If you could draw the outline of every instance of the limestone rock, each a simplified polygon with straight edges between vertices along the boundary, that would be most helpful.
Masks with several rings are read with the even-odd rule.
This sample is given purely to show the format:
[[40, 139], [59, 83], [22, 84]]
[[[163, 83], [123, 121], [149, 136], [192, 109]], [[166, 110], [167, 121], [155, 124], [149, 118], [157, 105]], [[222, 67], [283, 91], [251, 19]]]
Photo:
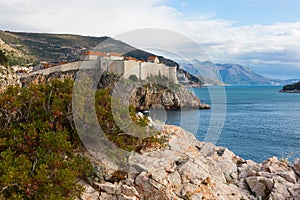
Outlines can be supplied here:
[[210, 106], [206, 104], [201, 104], [199, 99], [192, 93], [184, 87], [180, 86], [179, 88], [175, 89], [170, 88], [170, 87], [157, 84], [150, 83], [138, 88], [133, 94], [130, 99], [130, 104], [134, 105], [137, 109], [142, 111], [150, 109], [152, 105], [162, 105], [165, 109], [170, 110], [177, 110], [181, 108], [206, 109], [210, 109]]
[[269, 179], [262, 177], [253, 176], [251, 177], [246, 178], [246, 181], [248, 185], [252, 192], [258, 196], [263, 197], [263, 198], [268, 196], [270, 192], [273, 188], [274, 183], [272, 179]]
[[263, 166], [262, 166], [264, 170], [265, 171], [269, 172], [275, 175], [278, 175], [285, 179], [287, 181], [292, 183], [296, 183], [297, 179], [296, 175], [293, 169], [286, 163], [278, 161], [277, 158], [271, 158], [269, 159], [263, 163]]
[[293, 166], [293, 169], [300, 179], [300, 158], [296, 159], [295, 158], [295, 162]]
[[299, 161], [292, 166], [280, 161], [276, 158], [269, 159], [262, 163], [256, 163], [250, 160], [244, 160], [240, 158], [226, 148], [222, 147], [217, 147], [213, 144], [200, 142], [191, 134], [178, 127], [174, 126], [166, 125], [162, 131], [163, 135], [167, 136], [168, 140], [167, 146], [163, 149], [135, 154], [129, 157], [129, 166], [128, 178], [119, 182], [111, 183], [94, 183], [95, 190], [99, 192], [100, 199], [128, 199], [132, 200], [137, 199], [141, 200], [146, 199], [158, 200], [207, 199], [225, 200], [256, 199], [300, 199], [300, 182], [297, 176], [299, 168]]
[[14, 71], [11, 67], [7, 67], [3, 66], [0, 65], [0, 92], [4, 91], [8, 86], [19, 85], [20, 83], [19, 77]]
[[96, 190], [90, 185], [84, 181], [82, 180], [81, 180], [77, 183], [82, 186], [83, 186], [84, 190], [84, 191], [81, 195], [81, 199], [88, 200], [95, 200], [99, 198], [100, 194], [100, 192]]

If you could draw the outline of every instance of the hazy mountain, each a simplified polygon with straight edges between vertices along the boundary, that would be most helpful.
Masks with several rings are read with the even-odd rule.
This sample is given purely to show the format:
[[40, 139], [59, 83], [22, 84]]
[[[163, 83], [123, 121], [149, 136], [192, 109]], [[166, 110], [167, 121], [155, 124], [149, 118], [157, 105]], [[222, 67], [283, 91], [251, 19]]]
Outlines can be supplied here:
[[244, 85], [251, 84], [267, 85], [272, 84], [273, 81], [274, 83], [274, 80], [269, 79], [261, 75], [256, 73], [249, 68], [248, 67], [237, 64], [216, 64], [216, 66], [224, 83], [235, 84], [240, 84]]
[[294, 83], [300, 80], [295, 79], [289, 80], [269, 79], [253, 71], [249, 67], [237, 64], [215, 64], [211, 62], [207, 61], [203, 62], [198, 60], [194, 60], [190, 62], [192, 63], [181, 62], [180, 67], [192, 74], [196, 75], [202, 80], [206, 83], [211, 84], [218, 84], [223, 83], [227, 84], [248, 85], [282, 85]]

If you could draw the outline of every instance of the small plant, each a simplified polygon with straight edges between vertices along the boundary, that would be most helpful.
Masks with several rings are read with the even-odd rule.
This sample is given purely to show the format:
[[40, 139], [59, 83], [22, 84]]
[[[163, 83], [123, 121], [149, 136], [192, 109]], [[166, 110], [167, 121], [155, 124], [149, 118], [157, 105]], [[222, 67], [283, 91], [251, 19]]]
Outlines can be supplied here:
[[129, 80], [131, 80], [135, 82], [137, 82], [139, 80], [137, 76], [133, 74], [129, 76]]
[[288, 155], [284, 156], [282, 152], [282, 157], [280, 158], [280, 162], [282, 162], [288, 165], [292, 164], [290, 162], [290, 161], [293, 156], [294, 156], [294, 152], [290, 152]]

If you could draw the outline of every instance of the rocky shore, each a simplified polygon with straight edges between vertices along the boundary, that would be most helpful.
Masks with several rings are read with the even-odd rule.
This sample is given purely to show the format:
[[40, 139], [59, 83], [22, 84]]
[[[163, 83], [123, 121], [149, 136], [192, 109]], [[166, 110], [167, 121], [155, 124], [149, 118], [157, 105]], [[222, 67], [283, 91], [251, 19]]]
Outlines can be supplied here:
[[[143, 199], [152, 200], [166, 200], [171, 199], [175, 200], [190, 199], [194, 200], [207, 199], [233, 200], [248, 199], [269, 199], [273, 200], [290, 199], [300, 199], [300, 161], [299, 159], [292, 165], [286, 162], [281, 161], [274, 157], [267, 160], [262, 163], [257, 163], [250, 160], [245, 160], [236, 155], [225, 147], [218, 147], [210, 143], [199, 142], [191, 133], [185, 131], [179, 127], [166, 125], [161, 133], [168, 138], [166, 147], [136, 155], [131, 156], [128, 163], [130, 167], [128, 172], [120, 173], [112, 172], [105, 163], [101, 163], [101, 170], [107, 172], [106, 178], [100, 178], [90, 183], [81, 180], [79, 183], [85, 187], [85, 193], [80, 197], [85, 200], [96, 199], [103, 199], [116, 200], [120, 199], [133, 200]], [[122, 174], [119, 179], [113, 178], [116, 174]]]

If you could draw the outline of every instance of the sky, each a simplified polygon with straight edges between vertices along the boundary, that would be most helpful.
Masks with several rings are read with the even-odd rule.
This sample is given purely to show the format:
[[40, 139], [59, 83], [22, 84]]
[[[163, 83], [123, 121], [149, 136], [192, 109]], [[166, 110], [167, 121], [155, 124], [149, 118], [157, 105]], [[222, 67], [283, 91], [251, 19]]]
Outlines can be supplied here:
[[74, 0], [53, 0], [49, 1], [37, 0], [0, 0], [0, 30], [35, 32], [68, 33], [95, 36], [115, 36], [125, 32], [143, 28], [155, 28], [172, 30], [190, 38], [202, 47], [209, 55], [212, 61], [216, 63], [237, 63], [242, 64], [267, 77], [283, 79], [300, 78], [300, 16], [299, 11], [300, 1], [296, 0], [171, 0], [111, 0], [107, 1], [91, 0], [80, 1]]

